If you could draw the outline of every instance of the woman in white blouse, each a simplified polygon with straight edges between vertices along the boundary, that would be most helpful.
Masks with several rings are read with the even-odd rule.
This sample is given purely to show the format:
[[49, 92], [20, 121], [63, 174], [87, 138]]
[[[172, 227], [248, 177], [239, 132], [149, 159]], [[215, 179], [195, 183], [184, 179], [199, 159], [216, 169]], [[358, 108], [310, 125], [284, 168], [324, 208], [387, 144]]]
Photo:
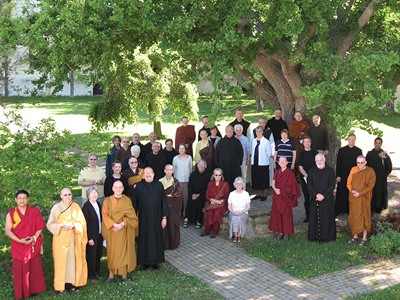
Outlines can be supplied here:
[[192, 172], [193, 166], [192, 157], [186, 154], [186, 147], [184, 144], [180, 144], [178, 150], [179, 154], [174, 157], [172, 163], [174, 170], [174, 176], [180, 183], [183, 196], [183, 217], [185, 217], [185, 212], [188, 199], [188, 184], [190, 175]]
[[235, 190], [230, 193], [228, 200], [229, 218], [230, 224], [229, 239], [233, 238], [233, 242], [240, 242], [241, 237], [243, 237], [245, 233], [247, 224], [248, 216], [248, 212], [250, 208], [250, 197], [248, 192], [244, 190], [244, 182], [242, 177], [237, 177], [233, 183]]

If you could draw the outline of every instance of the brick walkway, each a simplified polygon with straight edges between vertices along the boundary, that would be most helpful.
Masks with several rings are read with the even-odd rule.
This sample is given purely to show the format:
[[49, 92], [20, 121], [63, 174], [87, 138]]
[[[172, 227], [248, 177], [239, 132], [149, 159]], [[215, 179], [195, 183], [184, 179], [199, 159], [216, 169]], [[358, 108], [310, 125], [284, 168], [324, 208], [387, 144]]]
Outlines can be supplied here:
[[400, 258], [393, 261], [381, 262], [366, 266], [359, 266], [342, 271], [336, 272], [306, 281], [302, 281], [283, 272], [273, 265], [254, 257], [248, 256], [241, 248], [221, 237], [214, 239], [199, 236], [200, 231], [191, 227], [181, 230], [181, 246], [175, 251], [166, 251], [166, 260], [175, 267], [186, 274], [199, 278], [210, 285], [227, 299], [327, 299], [343, 299], [342, 297], [349, 296], [359, 293], [382, 288], [400, 283]]

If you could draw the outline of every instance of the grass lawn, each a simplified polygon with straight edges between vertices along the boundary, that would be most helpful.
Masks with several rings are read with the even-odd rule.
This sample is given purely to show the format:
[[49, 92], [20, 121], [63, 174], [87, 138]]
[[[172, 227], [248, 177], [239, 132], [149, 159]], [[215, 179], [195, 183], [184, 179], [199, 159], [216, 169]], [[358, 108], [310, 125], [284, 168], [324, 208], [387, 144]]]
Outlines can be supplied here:
[[365, 262], [364, 256], [367, 254], [368, 248], [348, 244], [349, 234], [345, 233], [338, 233], [337, 241], [318, 245], [317, 243], [307, 241], [307, 232], [300, 232], [290, 237], [289, 242], [276, 241], [271, 237], [252, 240], [247, 239], [243, 244], [246, 252], [251, 255], [275, 264], [283, 271], [300, 279], [306, 279], [320, 276], [326, 273], [344, 269], [348, 267], [360, 264]]
[[370, 292], [365, 294], [359, 295], [350, 298], [348, 299], [355, 300], [391, 300], [400, 299], [400, 285], [396, 285], [382, 290]]
[[[79, 295], [65, 294], [63, 298], [70, 299], [190, 299], [224, 299], [209, 286], [197, 279], [186, 275], [167, 264], [162, 264], [160, 270], [148, 270], [144, 271], [136, 270], [128, 275], [130, 282], [124, 285], [118, 278], [115, 283], [107, 285], [104, 282], [108, 275], [106, 258], [103, 257], [101, 268], [102, 279], [96, 283], [87, 282], [89, 283], [80, 289]], [[3, 233], [0, 237], [0, 299], [12, 299], [14, 294], [11, 267], [11, 256], [9, 252], [10, 241]], [[35, 299], [49, 299], [58, 298], [54, 292], [53, 287], [53, 263], [51, 251], [51, 235], [45, 228], [45, 253], [42, 258], [47, 287], [47, 291], [36, 296]], [[4, 230], [0, 224], [0, 230]]]

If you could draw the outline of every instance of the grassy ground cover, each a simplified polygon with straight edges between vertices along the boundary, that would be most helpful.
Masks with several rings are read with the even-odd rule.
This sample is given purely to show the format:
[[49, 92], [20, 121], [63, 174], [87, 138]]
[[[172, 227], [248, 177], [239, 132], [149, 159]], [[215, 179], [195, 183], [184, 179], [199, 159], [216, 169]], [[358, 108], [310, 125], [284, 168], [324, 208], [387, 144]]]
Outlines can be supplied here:
[[[206, 285], [196, 278], [186, 275], [167, 264], [162, 264], [160, 270], [136, 270], [128, 275], [130, 281], [124, 285], [119, 279], [114, 283], [107, 285], [104, 282], [108, 275], [106, 258], [103, 257], [101, 267], [102, 279], [95, 283], [90, 282], [80, 290], [79, 295], [73, 295], [68, 293], [62, 298], [69, 299], [199, 299], [224, 299], [209, 286]], [[11, 257], [9, 251], [9, 246], [10, 242], [3, 233], [0, 237], [0, 299], [13, 299], [13, 285], [11, 267]], [[47, 287], [47, 291], [36, 296], [35, 299], [50, 299], [57, 298], [53, 290], [53, 263], [51, 251], [51, 234], [45, 229], [44, 231], [45, 235], [44, 254], [42, 257]], [[0, 230], [3, 231], [4, 222], [0, 226]]]
[[344, 269], [348, 267], [366, 262], [364, 258], [368, 251], [368, 247], [360, 247], [357, 245], [349, 245], [347, 242], [349, 238], [349, 234], [345, 233], [338, 233], [337, 241], [331, 243], [321, 244], [308, 241], [306, 232], [300, 232], [290, 237], [289, 241], [285, 242], [275, 240], [271, 237], [252, 240], [247, 240], [243, 243], [246, 253], [275, 264], [283, 271], [288, 273], [300, 279], [306, 279], [319, 276], [331, 272]]
[[360, 295], [355, 296], [350, 298], [352, 300], [391, 300], [400, 299], [400, 285], [396, 285], [382, 290], [375, 291]]

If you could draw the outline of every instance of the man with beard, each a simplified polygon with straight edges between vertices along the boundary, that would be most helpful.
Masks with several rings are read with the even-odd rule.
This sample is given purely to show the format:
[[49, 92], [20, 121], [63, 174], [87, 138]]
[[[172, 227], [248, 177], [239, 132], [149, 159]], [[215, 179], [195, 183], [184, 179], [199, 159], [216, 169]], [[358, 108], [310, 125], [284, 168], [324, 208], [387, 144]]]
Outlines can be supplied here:
[[167, 218], [169, 215], [168, 203], [164, 191], [162, 183], [155, 179], [153, 168], [147, 167], [144, 170], [144, 180], [138, 183], [134, 192], [134, 206], [139, 217], [138, 255], [138, 264], [142, 265], [145, 270], [151, 266], [154, 270], [159, 268], [158, 264], [165, 262], [164, 251], [163, 230], [167, 224]]
[[333, 169], [325, 164], [325, 158], [323, 154], [316, 154], [315, 159], [316, 167], [313, 167], [309, 172], [307, 178], [307, 185], [310, 195], [310, 217], [308, 235], [308, 239], [311, 241], [328, 242], [336, 240], [336, 231], [335, 216], [333, 192], [335, 187], [335, 175]]
[[381, 149], [382, 143], [382, 139], [378, 137], [374, 142], [374, 149], [373, 149], [367, 153], [366, 160], [368, 161], [368, 165], [375, 171], [376, 177], [376, 182], [373, 191], [371, 203], [371, 209], [373, 212], [380, 213], [382, 210], [387, 208], [388, 201], [387, 180], [388, 175], [392, 172], [392, 163], [389, 155], [385, 151]]
[[356, 166], [356, 160], [359, 155], [362, 155], [362, 150], [355, 146], [356, 138], [355, 134], [350, 134], [347, 139], [348, 141], [348, 145], [339, 149], [337, 157], [336, 170], [336, 174], [337, 188], [335, 206], [336, 215], [349, 212], [349, 206], [348, 201], [349, 193], [347, 187], [347, 179], [349, 174], [352, 167]]

